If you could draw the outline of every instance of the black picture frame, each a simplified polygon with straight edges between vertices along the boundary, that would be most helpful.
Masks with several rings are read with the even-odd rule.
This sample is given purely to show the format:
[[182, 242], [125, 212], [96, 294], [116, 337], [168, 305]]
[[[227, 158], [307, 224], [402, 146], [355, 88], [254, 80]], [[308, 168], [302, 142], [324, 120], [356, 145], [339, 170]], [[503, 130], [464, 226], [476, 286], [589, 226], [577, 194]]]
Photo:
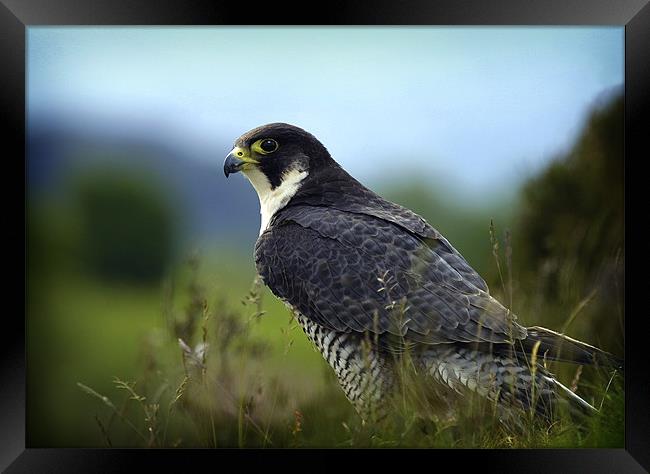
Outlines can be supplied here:
[[[147, 0], [0, 0], [0, 55], [2, 111], [7, 121], [5, 147], [5, 164], [15, 164], [16, 171], [5, 170], [2, 189], [7, 195], [4, 203], [20, 202], [16, 198], [27, 181], [18, 179], [27, 170], [20, 157], [25, 157], [25, 43], [27, 27], [41, 25], [221, 25], [229, 24], [338, 25], [625, 25], [625, 156], [626, 222], [627, 272], [638, 270], [641, 265], [628, 248], [640, 249], [633, 243], [639, 234], [631, 229], [630, 192], [643, 176], [629, 172], [648, 154], [647, 130], [650, 81], [650, 7], [647, 0], [500, 0], [496, 2], [481, 0], [396, 1], [305, 3], [302, 7], [284, 8], [276, 3], [257, 6], [242, 2]], [[644, 344], [646, 312], [633, 310], [633, 303], [643, 297], [642, 278], [626, 278], [625, 364], [626, 418], [625, 449], [503, 450], [433, 450], [338, 452], [319, 450], [244, 452], [238, 451], [184, 450], [58, 449], [25, 448], [25, 326], [19, 312], [28, 300], [27, 289], [23, 290], [23, 305], [19, 301], [21, 280], [17, 273], [7, 272], [11, 277], [4, 287], [6, 295], [17, 302], [14, 310], [5, 309], [0, 369], [0, 467], [8, 472], [122, 472], [136, 469], [136, 464], [146, 466], [147, 470], [171, 469], [182, 472], [200, 468], [195, 464], [199, 456], [217, 468], [226, 466], [211, 456], [228, 454], [240, 465], [268, 469], [270, 460], [297, 469], [320, 467], [341, 468], [331, 454], [342, 454], [347, 458], [360, 453], [367, 467], [386, 462], [386, 456], [408, 459], [409, 466], [416, 462], [429, 463], [432, 470], [444, 465], [461, 470], [474, 469], [502, 472], [646, 472], [650, 467], [650, 378]], [[25, 269], [26, 254], [20, 254], [18, 241], [14, 252], [4, 251], [17, 269]], [[19, 239], [26, 223], [17, 212], [17, 223], [6, 224], [5, 231]]]

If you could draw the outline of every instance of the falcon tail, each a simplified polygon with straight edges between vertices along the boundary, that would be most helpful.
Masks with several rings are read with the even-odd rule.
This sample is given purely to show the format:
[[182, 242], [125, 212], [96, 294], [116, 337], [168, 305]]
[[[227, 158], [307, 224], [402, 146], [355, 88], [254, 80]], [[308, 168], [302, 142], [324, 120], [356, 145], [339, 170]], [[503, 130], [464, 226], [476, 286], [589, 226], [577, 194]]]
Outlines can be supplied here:
[[524, 352], [529, 353], [531, 352], [535, 344], [540, 343], [538, 350], [539, 357], [554, 361], [567, 362], [588, 365], [597, 365], [610, 367], [623, 371], [623, 360], [615, 356], [593, 346], [548, 329], [537, 326], [527, 328], [528, 336], [522, 343]]
[[575, 416], [591, 415], [597, 413], [598, 409], [593, 406], [564, 385], [554, 378], [552, 378], [552, 381], [557, 388], [559, 399], [568, 402], [568, 405], [570, 413]]

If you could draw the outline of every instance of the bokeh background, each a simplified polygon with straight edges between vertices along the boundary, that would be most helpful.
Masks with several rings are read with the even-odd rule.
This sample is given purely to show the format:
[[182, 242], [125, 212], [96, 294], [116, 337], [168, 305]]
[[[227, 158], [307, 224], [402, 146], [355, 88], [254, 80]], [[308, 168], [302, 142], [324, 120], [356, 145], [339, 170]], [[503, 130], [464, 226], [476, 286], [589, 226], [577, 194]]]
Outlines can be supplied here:
[[[113, 397], [118, 392], [112, 377], [140, 381], [147, 370], [159, 371], [151, 355], [180, 360], [180, 349], [169, 329], [170, 312], [189, 322], [199, 280], [206, 299], [218, 298], [224, 308], [241, 308], [254, 276], [252, 249], [259, 230], [259, 209], [255, 192], [240, 174], [226, 181], [221, 164], [237, 136], [258, 125], [278, 121], [296, 124], [317, 136], [346, 170], [375, 191], [418, 212], [451, 241], [525, 324], [549, 327], [623, 355], [623, 137], [624, 31], [622, 27], [576, 28], [151, 28], [29, 27], [27, 34], [27, 221], [28, 225], [27, 372], [27, 442], [31, 446], [102, 446], [103, 438], [95, 418], [102, 409], [77, 383]], [[251, 333], [268, 347], [256, 369], [290, 387], [286, 409], [289, 413], [321, 392], [328, 382], [326, 366], [301, 333], [289, 324], [289, 312], [266, 291], [262, 295], [265, 315], [257, 318]], [[489, 222], [493, 221], [501, 259], [498, 267]], [[194, 346], [201, 338], [187, 333], [187, 344]]]

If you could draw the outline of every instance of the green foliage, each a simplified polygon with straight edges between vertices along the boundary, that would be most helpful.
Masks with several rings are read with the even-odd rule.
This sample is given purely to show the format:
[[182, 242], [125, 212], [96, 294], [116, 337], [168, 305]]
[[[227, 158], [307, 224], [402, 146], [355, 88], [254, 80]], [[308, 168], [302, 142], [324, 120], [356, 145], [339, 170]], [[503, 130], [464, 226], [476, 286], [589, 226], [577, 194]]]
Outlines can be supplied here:
[[589, 301], [574, 330], [585, 333], [586, 339], [601, 344], [607, 349], [622, 353], [622, 315], [624, 258], [623, 153], [623, 97], [618, 97], [605, 106], [594, 111], [576, 143], [568, 153], [559, 157], [540, 175], [530, 180], [523, 189], [522, 202], [514, 232], [515, 269], [520, 283], [519, 294], [537, 295], [539, 313], [557, 313], [557, 322], [566, 318], [570, 308], [585, 300]]
[[174, 216], [159, 187], [148, 178], [134, 171], [99, 169], [79, 176], [73, 188], [73, 197], [79, 216], [80, 232], [79, 247], [80, 257], [90, 272], [109, 280], [118, 280], [153, 282], [159, 281], [174, 252], [175, 239]]

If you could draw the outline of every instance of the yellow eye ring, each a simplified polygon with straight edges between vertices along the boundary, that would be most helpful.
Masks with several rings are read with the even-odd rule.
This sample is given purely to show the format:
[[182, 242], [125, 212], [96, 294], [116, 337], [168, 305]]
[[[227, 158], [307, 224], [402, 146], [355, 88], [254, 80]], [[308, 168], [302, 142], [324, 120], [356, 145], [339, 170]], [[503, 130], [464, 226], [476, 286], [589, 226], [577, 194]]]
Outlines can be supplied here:
[[276, 140], [268, 138], [258, 140], [252, 145], [251, 149], [257, 153], [264, 154], [269, 154], [277, 150], [279, 146]]

